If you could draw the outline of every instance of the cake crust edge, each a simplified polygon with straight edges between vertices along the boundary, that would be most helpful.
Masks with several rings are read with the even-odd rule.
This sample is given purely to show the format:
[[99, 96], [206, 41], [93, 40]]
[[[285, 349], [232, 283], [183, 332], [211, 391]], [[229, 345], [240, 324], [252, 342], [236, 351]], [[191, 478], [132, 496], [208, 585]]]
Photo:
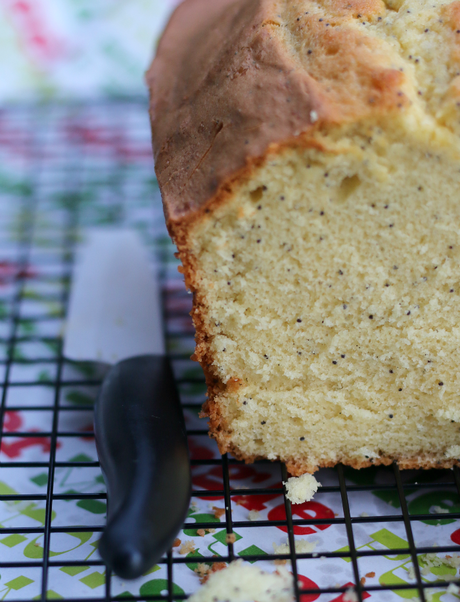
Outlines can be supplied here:
[[[197, 347], [194, 358], [200, 362], [204, 371], [208, 388], [208, 398], [203, 409], [203, 415], [210, 419], [210, 434], [217, 441], [221, 453], [230, 453], [240, 460], [251, 463], [258, 458], [243, 453], [231, 442], [232, 432], [216, 400], [226, 389], [227, 385], [221, 381], [213, 368], [214, 359], [205, 326], [206, 320], [206, 294], [199, 288], [197, 262], [191, 251], [190, 242], [190, 232], [196, 224], [208, 217], [231, 197], [234, 185], [250, 178], [254, 171], [265, 162], [270, 154], [275, 154], [288, 147], [315, 145], [321, 151], [320, 146], [313, 136], [320, 130], [329, 127], [336, 127], [348, 120], [339, 118], [331, 110], [331, 101], [316, 88], [307, 87], [307, 74], [297, 71], [294, 79], [299, 88], [299, 110], [310, 117], [302, 123], [297, 122], [290, 132], [278, 131], [278, 137], [258, 143], [250, 149], [232, 157], [232, 165], [228, 172], [217, 179], [210, 175], [219, 164], [220, 159], [214, 141], [225, 129], [230, 117], [225, 111], [228, 107], [217, 105], [212, 107], [210, 121], [217, 122], [217, 131], [211, 127], [203, 133], [204, 139], [198, 142], [210, 150], [199, 157], [199, 182], [189, 188], [182, 183], [171, 184], [173, 173], [166, 165], [175, 154], [181, 155], [182, 164], [191, 158], [183, 139], [173, 139], [172, 121], [159, 133], [158, 120], [153, 104], [157, 93], [164, 94], [165, 88], [159, 90], [156, 70], [151, 66], [148, 76], [151, 93], [151, 107], [153, 139], [156, 156], [164, 153], [156, 168], [162, 192], [168, 229], [177, 246], [183, 266], [186, 284], [194, 295], [194, 306], [192, 314], [196, 330]], [[362, 468], [379, 465], [388, 465], [395, 462], [402, 468], [449, 468], [460, 464], [460, 460], [444, 457], [439, 454], [421, 454], [408, 457], [382, 455], [368, 460], [342, 457], [316, 464], [309, 463], [308, 459], [282, 458], [291, 474], [296, 475], [314, 471], [321, 467], [329, 467], [341, 462], [354, 468]], [[387, 69], [389, 77], [387, 81], [386, 98], [395, 98], [401, 91], [402, 77]], [[400, 111], [392, 103], [376, 104], [372, 116], [377, 120], [392, 113]], [[182, 11], [193, 5], [206, 5], [205, 0], [187, 0], [177, 11]], [[266, 36], [262, 40], [276, 46], [275, 50], [280, 50], [280, 41]], [[189, 142], [197, 133], [186, 129], [183, 133]], [[269, 4], [261, 0], [255, 0], [250, 3], [263, 8]], [[171, 114], [179, 118], [179, 106], [173, 104]], [[350, 121], [357, 123], [366, 116], [358, 114]], [[229, 0], [218, 0], [223, 8], [232, 4]], [[396, 99], [403, 104], [402, 109], [408, 108], [404, 96]], [[302, 132], [296, 136], [295, 129], [300, 125]], [[270, 93], [266, 90], [267, 102], [271, 102]], [[175, 26], [173, 21], [167, 36]], [[224, 135], [219, 145], [225, 145]], [[313, 110], [316, 119], [310, 119]], [[286, 63], [286, 67], [293, 67], [292, 63]], [[257, 138], [259, 131], [252, 135]], [[160, 88], [165, 84], [160, 81]]]

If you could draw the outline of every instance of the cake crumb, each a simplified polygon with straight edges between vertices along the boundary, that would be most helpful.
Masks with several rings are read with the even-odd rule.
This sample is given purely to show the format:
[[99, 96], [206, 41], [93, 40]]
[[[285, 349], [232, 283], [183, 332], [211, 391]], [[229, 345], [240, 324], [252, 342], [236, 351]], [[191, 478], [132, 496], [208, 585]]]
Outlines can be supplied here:
[[226, 536], [226, 543], [229, 544], [234, 544], [236, 540], [236, 536], [235, 533], [227, 533]]
[[360, 582], [361, 585], [364, 586], [366, 582], [366, 578], [365, 577], [361, 577]]
[[199, 577], [201, 585], [202, 584], [206, 582], [210, 571], [210, 567], [207, 565], [203, 563], [198, 563], [196, 569], [195, 567], [194, 571]]
[[346, 602], [358, 602], [358, 597], [354, 589], [350, 588], [345, 591], [345, 592], [343, 596], [343, 601]]
[[460, 566], [460, 555], [456, 554], [451, 556], [447, 555], [443, 558], [439, 557], [434, 553], [429, 553], [420, 557], [426, 565], [428, 567], [433, 567], [448, 566], [457, 570]]
[[373, 571], [368, 573], [364, 576], [367, 578], [374, 578], [375, 576], [375, 571], [374, 573]]
[[197, 567], [196, 571], [200, 578], [200, 582], [203, 578], [203, 586], [189, 598], [187, 602], [205, 602], [229, 600], [233, 602], [253, 600], [260, 602], [292, 602], [294, 598], [293, 580], [291, 573], [282, 567], [271, 573], [263, 571], [247, 562], [240, 560], [231, 563], [228, 567], [223, 563], [216, 563], [224, 566], [216, 568], [212, 567], [207, 570], [202, 566]]
[[210, 566], [206, 564], [202, 563], [198, 563], [198, 564], [194, 572], [198, 574], [201, 584], [205, 584], [213, 573], [220, 571], [227, 568], [226, 562], [215, 562]]
[[433, 511], [438, 514], [445, 514], [449, 513], [449, 510], [441, 507], [439, 506], [433, 506]]
[[311, 500], [321, 485], [315, 478], [313, 475], [307, 473], [299, 477], [290, 477], [287, 482], [283, 482], [286, 488], [286, 497], [294, 504], [300, 504]]
[[459, 595], [460, 593], [460, 589], [456, 584], [452, 583], [451, 582], [447, 588], [446, 593], [450, 594]]
[[255, 521], [260, 520], [260, 514], [258, 510], [251, 510], [248, 514], [248, 519], [251, 521]]
[[201, 537], [204, 537], [205, 535], [206, 534], [204, 529], [198, 529], [197, 531], [197, 535]]
[[[307, 540], [295, 539], [295, 551], [298, 553], [312, 553], [317, 545], [318, 543], [317, 541], [313, 542], [305, 541]], [[278, 545], [275, 543], [273, 543], [274, 554], [289, 554], [290, 550], [289, 541], [284, 544]]]
[[225, 509], [219, 508], [215, 506], [212, 506], [212, 510], [214, 511], [214, 517], [218, 519], [225, 514]]
[[195, 545], [193, 541], [189, 540], [189, 541], [184, 542], [180, 548], [179, 551], [180, 554], [184, 555], [195, 552]]
[[176, 538], [173, 543], [172, 547], [175, 548], [180, 546], [182, 542], [181, 541], [179, 538]]

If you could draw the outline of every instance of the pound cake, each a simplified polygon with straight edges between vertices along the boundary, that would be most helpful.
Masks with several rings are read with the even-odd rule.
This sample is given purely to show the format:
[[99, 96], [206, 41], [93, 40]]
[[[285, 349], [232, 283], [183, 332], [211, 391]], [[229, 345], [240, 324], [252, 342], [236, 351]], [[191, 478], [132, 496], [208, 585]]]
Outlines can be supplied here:
[[357, 468], [397, 461], [402, 468], [452, 467], [460, 459], [460, 1], [414, 0], [187, 0], [174, 11], [147, 75], [155, 163], [169, 231], [177, 246], [186, 284], [194, 295], [193, 318], [196, 329], [196, 356], [207, 377], [208, 397], [203, 409], [220, 449], [248, 462], [260, 458], [281, 459], [295, 476], [341, 462]]

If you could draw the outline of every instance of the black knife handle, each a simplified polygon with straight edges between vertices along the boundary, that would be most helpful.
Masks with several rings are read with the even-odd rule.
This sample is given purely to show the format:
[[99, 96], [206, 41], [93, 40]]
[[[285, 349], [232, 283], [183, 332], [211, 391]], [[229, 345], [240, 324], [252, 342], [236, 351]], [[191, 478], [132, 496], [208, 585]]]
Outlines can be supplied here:
[[152, 567], [172, 545], [185, 519], [189, 507], [191, 487], [190, 465], [184, 420], [171, 366], [167, 358], [160, 356], [138, 356], [121, 362], [112, 367], [103, 382], [95, 408], [94, 418], [96, 443], [99, 459], [107, 488], [108, 504], [107, 525], [99, 543], [99, 552], [109, 568], [122, 578], [129, 579], [137, 578]]

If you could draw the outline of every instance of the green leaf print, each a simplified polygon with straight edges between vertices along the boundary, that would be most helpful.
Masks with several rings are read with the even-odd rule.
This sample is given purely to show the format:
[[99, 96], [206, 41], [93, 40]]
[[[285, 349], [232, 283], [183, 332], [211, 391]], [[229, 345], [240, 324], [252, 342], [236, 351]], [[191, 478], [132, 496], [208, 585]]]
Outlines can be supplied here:
[[[57, 552], [50, 550], [50, 557], [56, 557], [77, 549], [89, 541], [93, 535], [93, 532], [70, 532], [65, 534], [77, 540], [74, 545], [72, 540], [69, 548], [68, 549]], [[24, 550], [24, 557], [31, 559], [42, 559], [44, 550], [42, 546], [38, 541], [44, 537], [41, 534], [29, 543]]]
[[33, 189], [31, 183], [26, 180], [15, 180], [5, 174], [0, 173], [0, 192], [10, 194], [17, 196], [31, 196]]
[[65, 399], [70, 402], [77, 405], [93, 405], [95, 400], [93, 396], [89, 395], [86, 393], [76, 390], [74, 391], [70, 391], [66, 394]]
[[[432, 491], [417, 497], [408, 504], [408, 509], [410, 514], [426, 514], [430, 513], [430, 509], [435, 507], [439, 513], [439, 509], [447, 511], [445, 515], [446, 517], [448, 513], [456, 513], [460, 511], [460, 506], [458, 503], [458, 496], [456, 493], [449, 491]], [[429, 525], [444, 525], [455, 522], [457, 519], [443, 518], [436, 518], [432, 520], [423, 520], [422, 522]]]
[[[156, 579], [147, 582], [140, 587], [140, 595], [143, 596], [154, 595], [158, 595], [165, 591], [166, 595], [168, 591], [168, 581], [165, 579]], [[184, 590], [177, 585], [173, 583], [173, 594], [184, 594]]]

